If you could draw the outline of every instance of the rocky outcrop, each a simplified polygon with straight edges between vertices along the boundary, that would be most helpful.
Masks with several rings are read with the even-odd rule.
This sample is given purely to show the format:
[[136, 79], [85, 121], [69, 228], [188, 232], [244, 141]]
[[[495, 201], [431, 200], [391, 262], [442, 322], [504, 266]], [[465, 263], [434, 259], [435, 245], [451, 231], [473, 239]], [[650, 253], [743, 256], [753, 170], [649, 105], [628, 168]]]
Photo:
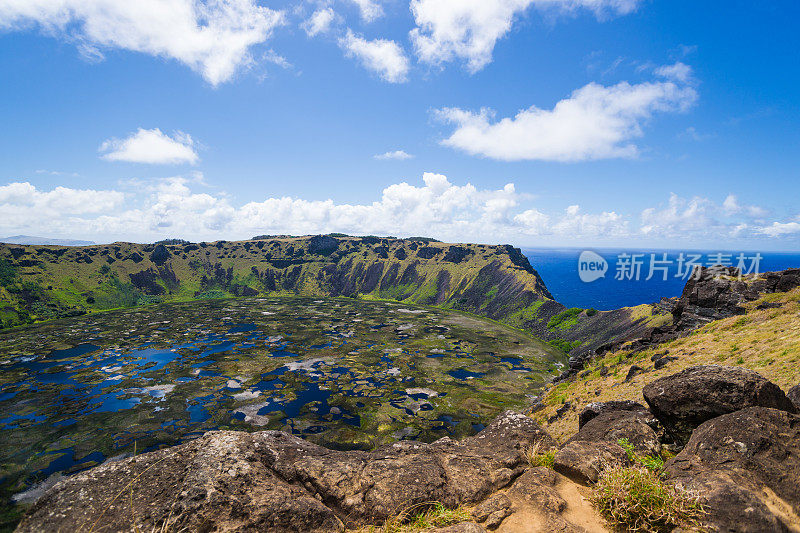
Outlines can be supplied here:
[[643, 390], [643, 395], [653, 414], [679, 444], [686, 444], [695, 428], [704, 422], [716, 417], [753, 406], [770, 407], [793, 413], [797, 410], [781, 389], [754, 371], [741, 368], [711, 365], [693, 367], [672, 375], [661, 378], [645, 386]]
[[790, 389], [787, 393], [787, 397], [794, 405], [800, 411], [800, 385], [796, 385]]
[[566, 442], [581, 441], [591, 441], [595, 442], [604, 441], [616, 443], [621, 439], [627, 440], [638, 454], [657, 456], [661, 450], [661, 445], [658, 435], [652, 426], [656, 426], [657, 422], [649, 412], [643, 411], [605, 411], [589, 421], [581, 427], [577, 433]]
[[480, 433], [458, 442], [445, 438], [431, 444], [403, 441], [369, 452], [328, 450], [286, 433], [269, 431], [253, 433], [223, 431], [211, 432], [189, 443], [120, 461], [108, 463], [62, 481], [41, 498], [19, 525], [18, 531], [68, 531], [89, 523], [103, 531], [129, 531], [134, 524], [143, 531], [158, 530], [166, 525], [173, 530], [211, 531], [216, 530], [247, 531], [253, 530], [321, 532], [340, 531], [345, 526], [379, 522], [414, 504], [437, 501], [449, 507], [480, 501], [518, 477], [527, 467], [526, 450], [535, 444], [544, 450], [556, 444], [534, 421], [522, 415], [506, 412]]
[[594, 402], [586, 405], [579, 414], [578, 421], [578, 428], [579, 430], [588, 422], [602, 413], [614, 411], [623, 411], [645, 413], [649, 414], [647, 408], [638, 402], [627, 400], [617, 400], [605, 402]]
[[617, 465], [629, 465], [630, 463], [627, 452], [616, 443], [605, 441], [594, 441], [576, 440], [568, 443], [558, 450], [554, 457], [554, 470], [569, 478], [581, 483], [596, 483], [604, 469]]
[[[625, 309], [599, 314], [591, 321], [587, 321], [578, 329], [563, 336], [566, 341], [581, 340], [581, 345], [570, 352], [569, 367], [553, 381], [567, 379], [581, 372], [589, 361], [597, 357], [622, 348], [636, 352], [674, 340], [713, 321], [746, 313], [745, 303], [756, 300], [765, 294], [788, 291], [800, 286], [800, 269], [789, 269], [778, 272], [769, 272], [758, 275], [741, 275], [739, 268], [715, 266], [711, 267], [698, 267], [689, 278], [680, 298], [664, 298], [651, 306], [653, 313], [672, 314], [671, 323], [653, 327], [636, 323], [619, 316]], [[657, 370], [672, 362], [675, 357], [664, 357], [654, 362]], [[610, 321], [613, 326], [609, 329], [602, 321]], [[604, 338], [603, 342], [598, 342], [598, 338]], [[772, 307], [768, 302], [764, 307]]]
[[709, 420], [696, 429], [685, 448], [665, 466], [672, 482], [699, 495], [708, 514], [706, 527], [710, 530], [721, 532], [735, 531], [744, 533], [800, 531], [800, 416], [775, 409], [760, 407], [751, 407]]

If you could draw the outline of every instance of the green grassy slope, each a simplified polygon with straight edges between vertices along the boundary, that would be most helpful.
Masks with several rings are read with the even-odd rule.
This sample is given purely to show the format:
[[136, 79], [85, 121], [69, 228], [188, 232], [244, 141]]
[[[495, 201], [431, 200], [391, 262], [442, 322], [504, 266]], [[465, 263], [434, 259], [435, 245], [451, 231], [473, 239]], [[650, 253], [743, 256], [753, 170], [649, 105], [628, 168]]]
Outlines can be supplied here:
[[452, 245], [421, 239], [401, 239], [372, 237], [318, 236], [314, 237], [268, 237], [245, 241], [163, 245], [120, 243], [80, 247], [0, 245], [0, 325], [6, 327], [63, 316], [150, 303], [220, 297], [272, 295], [348, 296], [369, 299], [388, 299], [467, 311], [518, 326], [533, 320], [546, 321], [564, 308], [554, 301], [536, 272], [517, 248], [471, 244]]

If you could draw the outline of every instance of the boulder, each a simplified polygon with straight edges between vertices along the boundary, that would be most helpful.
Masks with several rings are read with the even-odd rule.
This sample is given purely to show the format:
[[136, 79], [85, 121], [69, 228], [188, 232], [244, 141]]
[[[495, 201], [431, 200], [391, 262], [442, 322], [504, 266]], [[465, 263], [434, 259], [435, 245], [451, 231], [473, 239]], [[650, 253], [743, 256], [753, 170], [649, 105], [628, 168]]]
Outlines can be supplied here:
[[714, 365], [692, 367], [675, 374], [658, 379], [645, 386], [643, 390], [644, 397], [654, 415], [679, 444], [686, 444], [693, 430], [706, 421], [719, 416], [752, 406], [771, 407], [793, 413], [798, 411], [781, 389], [754, 371], [736, 367], [727, 367]]
[[630, 465], [627, 452], [616, 443], [604, 441], [574, 441], [568, 443], [555, 454], [553, 467], [555, 471], [577, 482], [586, 484], [597, 482], [602, 471], [612, 466], [619, 465]]
[[59, 482], [38, 501], [19, 525], [19, 531], [70, 530], [92, 522], [102, 531], [160, 530], [169, 519], [169, 530], [251, 530], [323, 532], [343, 530], [344, 523], [356, 526], [385, 520], [410, 505], [437, 500], [449, 507], [478, 502], [505, 486], [526, 469], [526, 450], [537, 444], [545, 449], [556, 446], [554, 440], [529, 417], [506, 411], [479, 434], [457, 442], [445, 437], [431, 444], [403, 441], [370, 452], [329, 450], [285, 433], [272, 431], [251, 433], [216, 430], [185, 444], [102, 465]]
[[796, 385], [787, 391], [787, 396], [789, 399], [798, 410], [800, 410], [800, 385]]
[[612, 411], [618, 411], [647, 412], [647, 408], [641, 404], [637, 402], [629, 400], [616, 401], [598, 402], [594, 402], [586, 405], [579, 414], [578, 421], [578, 429], [582, 428], [585, 424], [603, 412]]
[[574, 435], [566, 442], [583, 441], [591, 441], [595, 442], [604, 441], [616, 443], [621, 439], [625, 439], [632, 444], [637, 454], [644, 455], [659, 455], [661, 450], [661, 444], [658, 436], [651, 426], [655, 421], [648, 411], [605, 411], [589, 421]]
[[507, 493], [513, 497], [523, 500], [526, 504], [535, 506], [539, 511], [549, 514], [562, 514], [567, 507], [567, 503], [554, 488], [557, 482], [557, 474], [552, 469], [545, 467], [536, 467], [528, 470], [515, 481]]
[[500, 511], [506, 511], [510, 509], [512, 505], [510, 499], [505, 494], [497, 493], [475, 507], [471, 513], [473, 518], [478, 522], [484, 522], [492, 515]]
[[800, 531], [800, 416], [776, 409], [761, 407], [751, 407], [709, 420], [698, 427], [685, 447], [677, 456], [668, 462], [665, 468], [671, 482], [701, 496], [704, 507], [708, 512], [706, 527], [711, 531], [764, 532]]

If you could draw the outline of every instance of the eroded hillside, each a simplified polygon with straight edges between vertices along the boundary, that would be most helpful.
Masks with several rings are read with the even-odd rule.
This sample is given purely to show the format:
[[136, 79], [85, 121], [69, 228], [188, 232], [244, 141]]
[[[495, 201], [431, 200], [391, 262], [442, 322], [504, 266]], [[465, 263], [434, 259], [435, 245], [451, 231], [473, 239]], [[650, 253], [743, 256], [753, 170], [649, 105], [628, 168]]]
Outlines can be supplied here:
[[0, 319], [4, 327], [105, 309], [129, 307], [151, 303], [234, 296], [279, 295], [340, 296], [393, 300], [463, 310], [516, 325], [533, 322], [544, 323], [565, 308], [555, 302], [535, 270], [519, 250], [508, 245], [446, 244], [424, 239], [401, 239], [372, 237], [316, 236], [312, 237], [268, 237], [234, 242], [155, 244], [118, 243], [80, 247], [0, 245]]

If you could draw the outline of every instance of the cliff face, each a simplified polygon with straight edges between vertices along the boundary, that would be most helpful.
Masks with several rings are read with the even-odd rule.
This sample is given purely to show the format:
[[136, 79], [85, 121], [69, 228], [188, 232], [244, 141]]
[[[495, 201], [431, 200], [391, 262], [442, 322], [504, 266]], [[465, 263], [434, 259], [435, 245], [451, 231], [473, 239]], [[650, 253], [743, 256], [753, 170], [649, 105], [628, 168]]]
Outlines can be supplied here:
[[520, 317], [535, 313], [544, 303], [555, 304], [540, 277], [520, 251], [514, 247], [467, 244], [453, 245], [419, 239], [317, 236], [268, 238], [247, 241], [148, 245], [125, 243], [79, 247], [0, 245], [0, 319], [5, 327], [42, 319], [79, 314], [92, 310], [126, 307], [162, 301], [231, 296], [282, 295], [340, 296], [389, 299], [468, 311], [516, 325], [521, 323]]

